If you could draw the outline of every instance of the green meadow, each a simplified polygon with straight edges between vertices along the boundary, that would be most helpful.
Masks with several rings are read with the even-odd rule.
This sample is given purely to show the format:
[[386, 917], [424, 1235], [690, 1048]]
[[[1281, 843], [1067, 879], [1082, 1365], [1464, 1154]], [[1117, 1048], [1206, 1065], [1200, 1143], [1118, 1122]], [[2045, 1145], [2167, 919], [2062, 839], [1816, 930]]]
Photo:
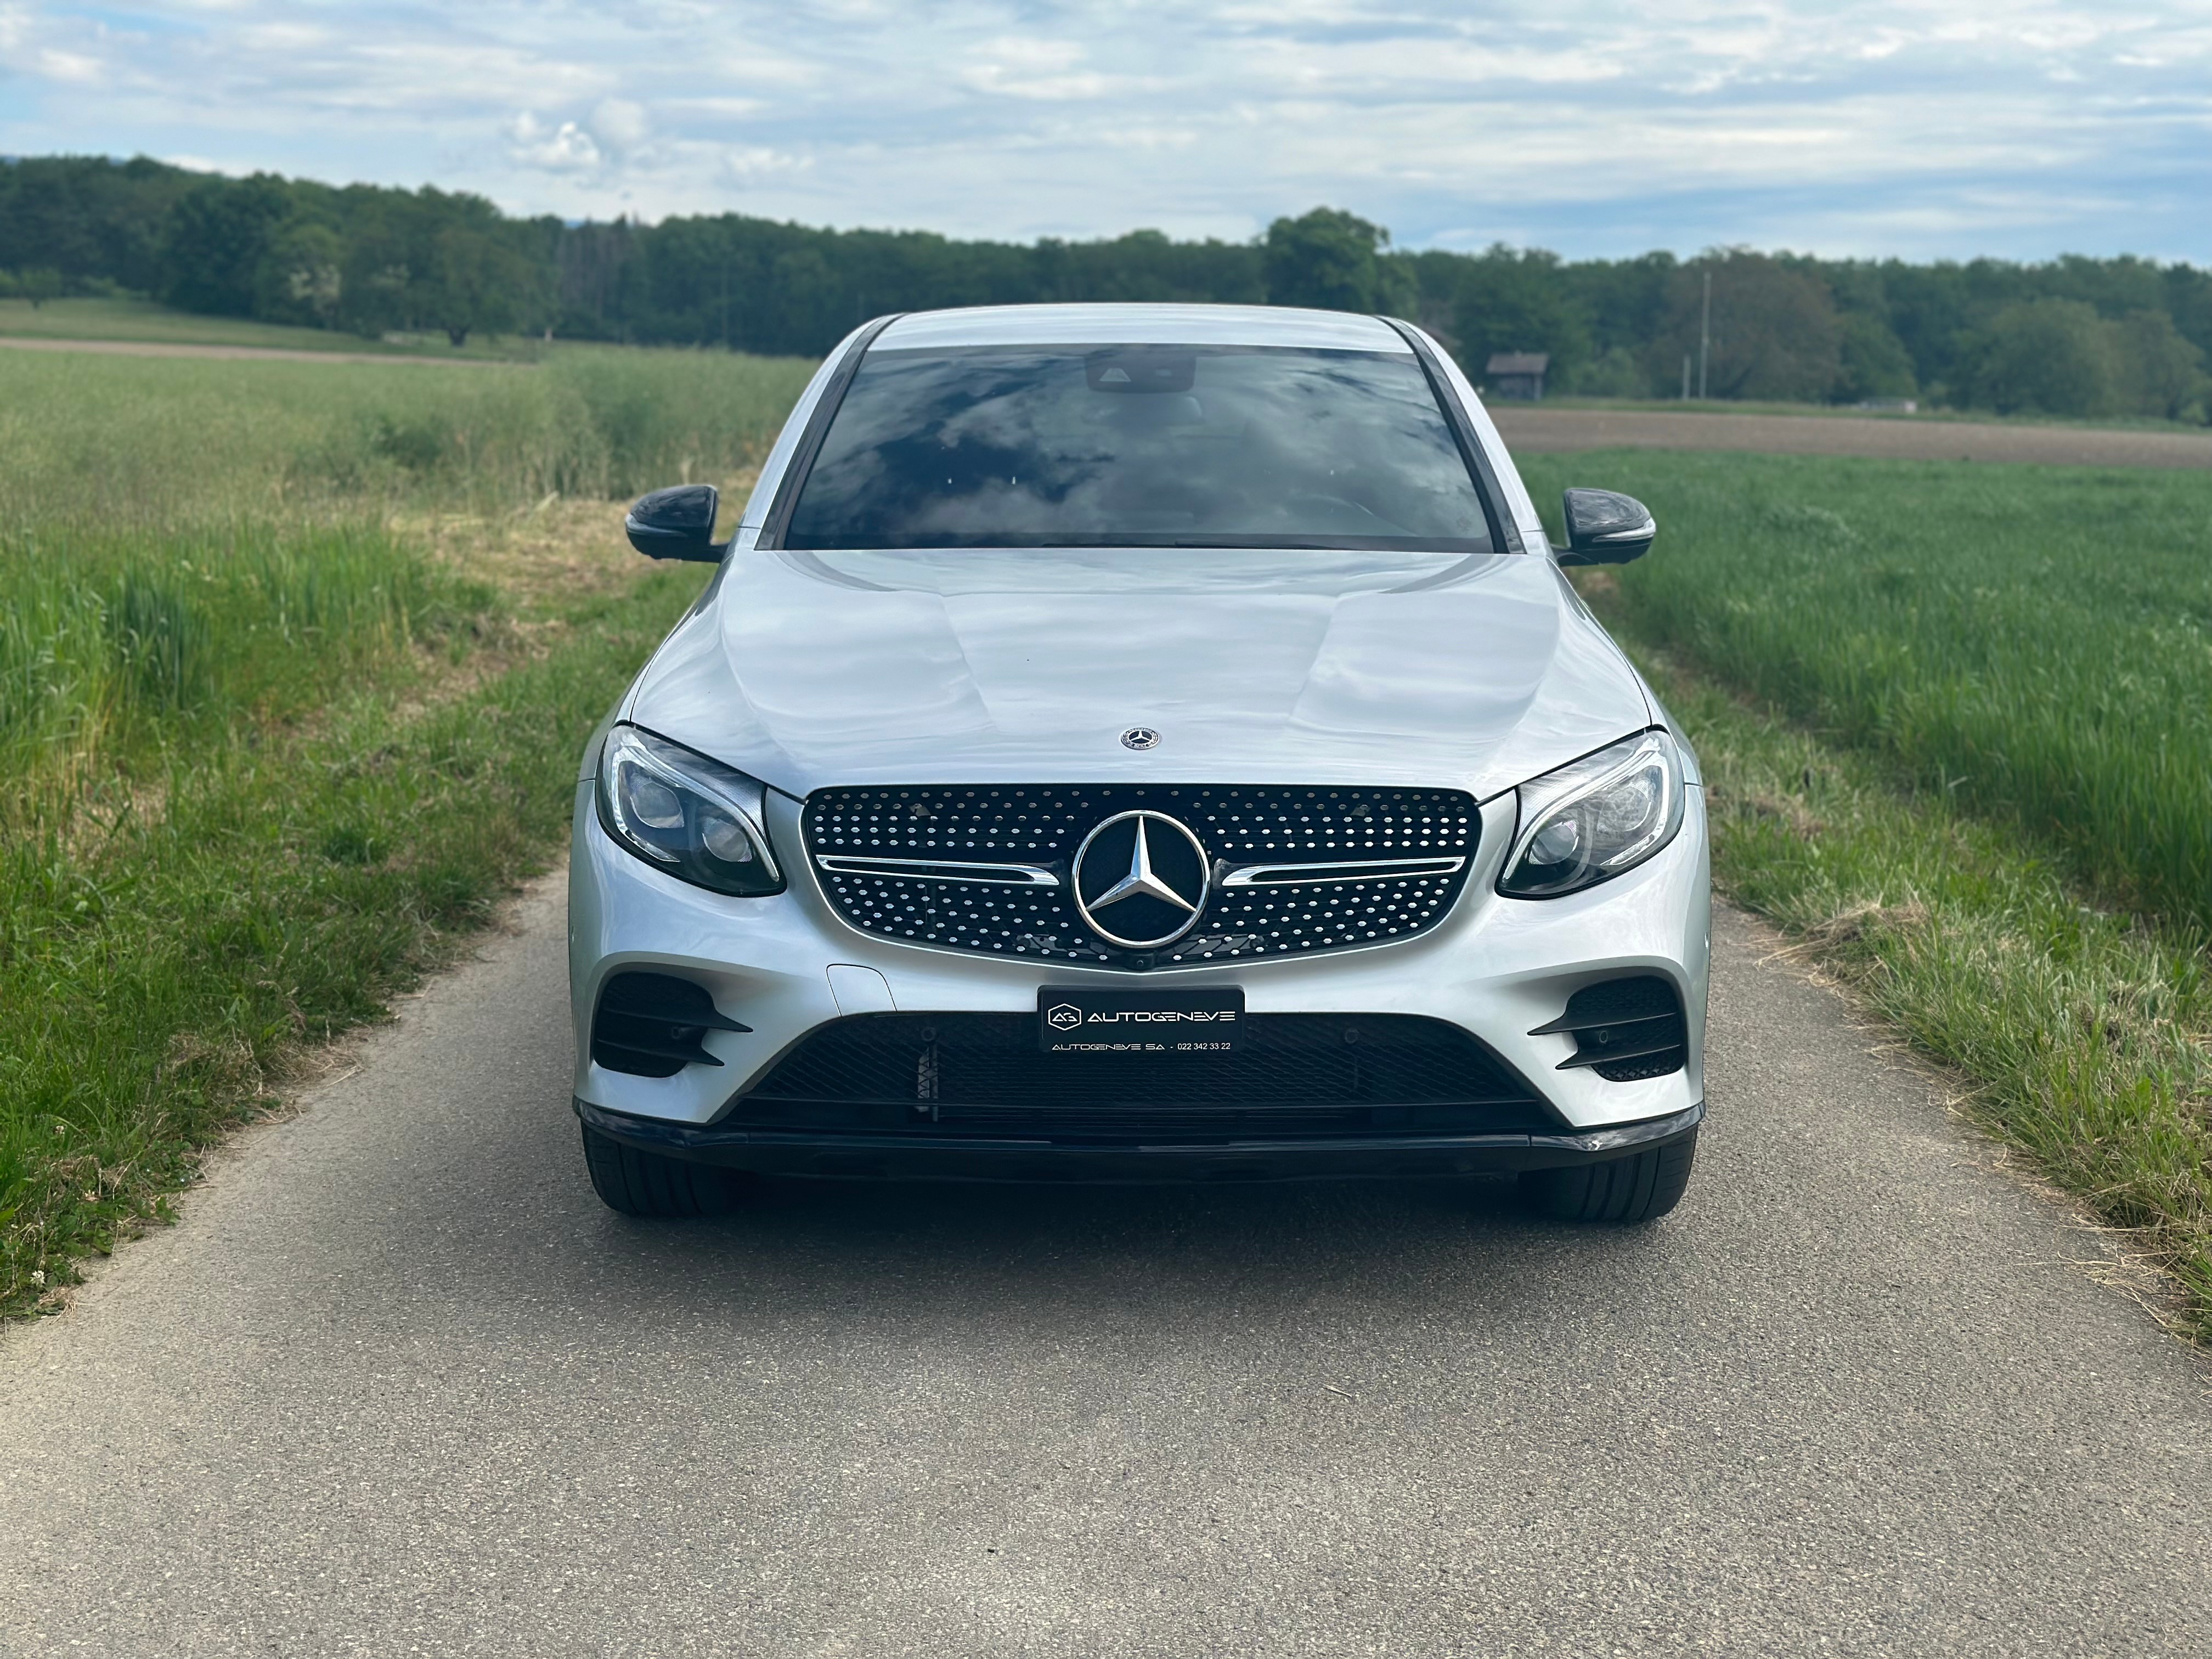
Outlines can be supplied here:
[[1664, 539], [1654, 557], [1620, 573], [1620, 591], [1638, 631], [1680, 650], [1717, 677], [1839, 740], [1880, 750], [1921, 779], [2062, 854], [2081, 878], [2129, 908], [2212, 929], [2212, 473], [1997, 466], [1777, 457], [1614, 455], [1542, 460], [1546, 479], [1598, 469], [1663, 515]]
[[1663, 527], [1651, 556], [1583, 580], [1596, 609], [1640, 657], [1699, 747], [1711, 781], [1717, 876], [1735, 898], [1777, 921], [1970, 1086], [1968, 1108], [2182, 1280], [2177, 1321], [2212, 1339], [2212, 474], [1641, 452], [1540, 458], [1523, 468], [1540, 499], [1571, 482], [1619, 487], [1646, 501]]
[[443, 334], [364, 338], [349, 332], [180, 311], [146, 299], [120, 296], [70, 296], [47, 300], [35, 306], [26, 299], [0, 297], [0, 336], [70, 341], [126, 342], [328, 353], [426, 356], [444, 359], [534, 361], [545, 350], [541, 343], [528, 336], [474, 336], [462, 349], [453, 349]]
[[620, 544], [620, 500], [678, 478], [741, 483], [771, 438], [811, 365], [717, 355], [574, 349], [533, 366], [473, 368], [9, 354], [0, 416], [0, 1309], [53, 1307], [77, 1260], [155, 1216], [213, 1138], [265, 1104], [304, 1046], [374, 1015], [549, 854], [566, 812], [574, 750], [702, 579], [698, 568], [652, 568]]

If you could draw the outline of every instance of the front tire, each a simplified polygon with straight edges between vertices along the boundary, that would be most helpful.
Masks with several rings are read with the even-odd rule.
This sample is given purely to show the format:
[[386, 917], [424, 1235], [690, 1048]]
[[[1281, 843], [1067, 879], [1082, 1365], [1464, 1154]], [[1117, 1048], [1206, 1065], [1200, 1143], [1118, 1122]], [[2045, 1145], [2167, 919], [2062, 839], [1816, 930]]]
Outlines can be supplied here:
[[738, 1182], [733, 1173], [702, 1164], [641, 1152], [586, 1125], [581, 1129], [585, 1156], [592, 1186], [604, 1204], [619, 1213], [640, 1218], [687, 1218], [722, 1213], [732, 1207]]
[[1697, 1133], [1694, 1129], [1680, 1139], [1644, 1152], [1593, 1164], [1524, 1173], [1518, 1180], [1522, 1194], [1533, 1208], [1552, 1218], [1567, 1222], [1632, 1224], [1649, 1222], [1672, 1212], [1686, 1192], [1694, 1163]]

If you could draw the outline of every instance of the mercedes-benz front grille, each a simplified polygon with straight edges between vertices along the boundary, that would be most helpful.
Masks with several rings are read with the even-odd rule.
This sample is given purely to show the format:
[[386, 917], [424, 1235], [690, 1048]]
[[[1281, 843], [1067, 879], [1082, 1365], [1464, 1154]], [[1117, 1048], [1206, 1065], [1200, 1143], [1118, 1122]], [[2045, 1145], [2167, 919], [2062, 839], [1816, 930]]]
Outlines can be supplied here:
[[987, 954], [1091, 963], [1132, 969], [1313, 953], [1401, 940], [1437, 925], [1459, 894], [1475, 857], [1480, 827], [1475, 801], [1465, 791], [1275, 786], [1077, 785], [831, 787], [810, 796], [803, 818], [809, 855], [829, 900], [852, 926], [885, 938]]

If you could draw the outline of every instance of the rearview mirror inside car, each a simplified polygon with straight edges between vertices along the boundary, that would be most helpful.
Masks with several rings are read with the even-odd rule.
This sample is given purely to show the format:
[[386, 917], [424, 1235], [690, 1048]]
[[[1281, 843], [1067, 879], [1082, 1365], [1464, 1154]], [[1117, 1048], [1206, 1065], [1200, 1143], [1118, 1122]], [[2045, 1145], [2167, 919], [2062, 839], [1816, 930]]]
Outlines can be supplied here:
[[1648, 552], [1656, 537], [1656, 525], [1648, 509], [1634, 498], [1608, 490], [1571, 488], [1563, 491], [1563, 513], [1569, 544], [1556, 555], [1560, 565], [1588, 565], [1628, 562]]
[[726, 545], [714, 544], [712, 537], [719, 506], [719, 492], [714, 485], [690, 484], [658, 489], [640, 497], [625, 518], [624, 529], [633, 548], [652, 558], [719, 562]]

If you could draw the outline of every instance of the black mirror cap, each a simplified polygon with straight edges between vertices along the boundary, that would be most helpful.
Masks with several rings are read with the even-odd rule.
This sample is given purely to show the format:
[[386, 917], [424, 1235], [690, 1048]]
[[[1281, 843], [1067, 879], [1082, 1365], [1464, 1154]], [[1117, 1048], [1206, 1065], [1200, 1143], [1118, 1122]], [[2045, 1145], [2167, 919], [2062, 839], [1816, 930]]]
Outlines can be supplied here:
[[1629, 562], [1649, 551], [1656, 538], [1656, 526], [1650, 511], [1635, 498], [1608, 490], [1571, 488], [1563, 491], [1563, 514], [1569, 545], [1557, 556], [1560, 565], [1589, 565]]
[[624, 530], [633, 547], [651, 558], [719, 562], [726, 545], [714, 544], [712, 535], [719, 508], [719, 490], [709, 484], [688, 484], [651, 491], [636, 501], [625, 519]]

